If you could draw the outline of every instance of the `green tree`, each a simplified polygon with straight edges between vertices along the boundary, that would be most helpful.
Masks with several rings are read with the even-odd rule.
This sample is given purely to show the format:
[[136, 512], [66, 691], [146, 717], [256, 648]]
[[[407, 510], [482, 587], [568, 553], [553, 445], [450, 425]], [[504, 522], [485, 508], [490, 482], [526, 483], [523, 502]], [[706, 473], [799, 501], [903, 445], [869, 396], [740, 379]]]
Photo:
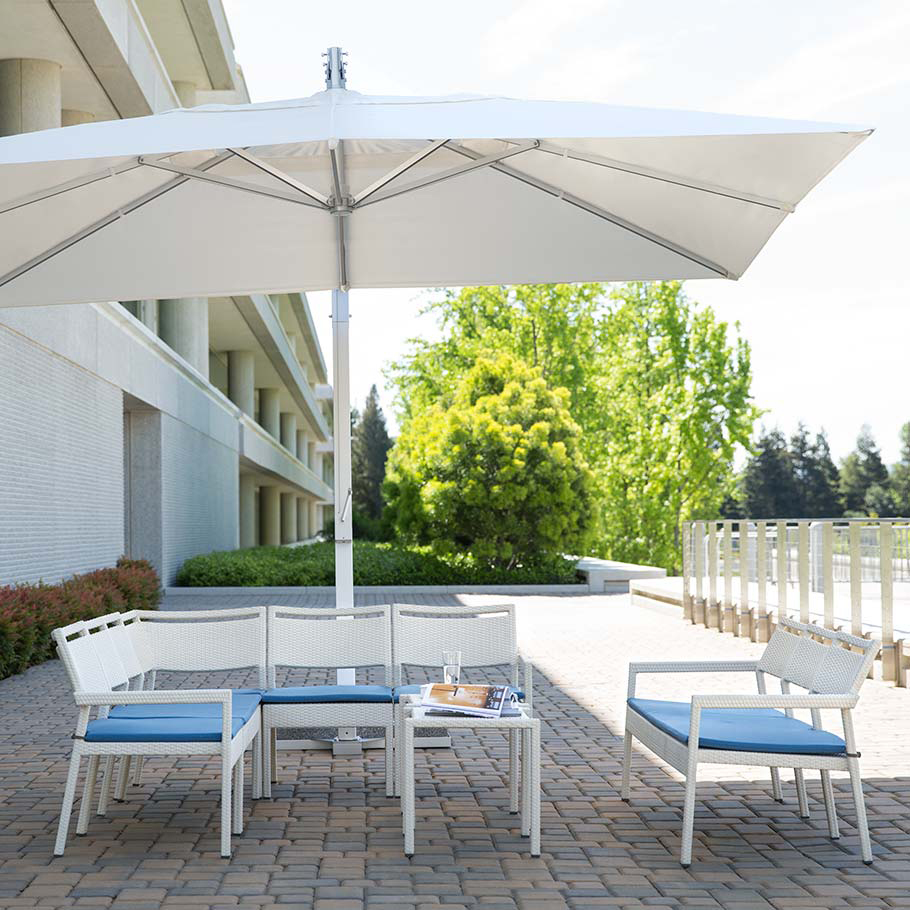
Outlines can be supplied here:
[[800, 517], [801, 509], [792, 457], [783, 434], [777, 428], [769, 431], [763, 430], [755, 446], [756, 454], [747, 462], [742, 479], [744, 515], [749, 518], [789, 518]]
[[796, 491], [797, 508], [794, 515], [786, 517], [820, 518], [841, 516], [843, 509], [843, 504], [840, 492], [840, 479], [838, 470], [832, 458], [826, 434], [822, 430], [811, 440], [808, 428], [801, 422], [790, 440], [789, 449]]
[[377, 388], [372, 385], [362, 413], [354, 412], [356, 421], [352, 433], [352, 497], [354, 509], [370, 519], [380, 519], [383, 511], [382, 484], [385, 476], [387, 455], [392, 443], [387, 431], [385, 418], [379, 403]]
[[438, 553], [469, 553], [477, 562], [492, 566], [527, 565], [560, 553], [586, 553], [595, 519], [591, 475], [579, 447], [580, 430], [568, 412], [568, 391], [549, 388], [539, 369], [528, 366], [509, 353], [480, 358], [453, 388], [424, 410], [407, 418], [390, 456], [385, 492], [398, 534], [407, 541], [431, 544]]
[[[866, 496], [871, 487], [878, 486], [883, 491], [890, 491], [890, 480], [888, 472], [868, 425], [864, 425], [857, 439], [856, 450], [848, 455], [841, 463], [841, 488], [847, 512], [857, 515], [867, 514]], [[881, 493], [877, 492], [874, 496], [877, 504], [881, 505]]]
[[902, 517], [910, 517], [910, 422], [903, 424], [900, 430], [901, 449], [899, 461], [891, 468], [891, 485], [893, 493], [895, 512]]
[[539, 369], [548, 384], [567, 388], [570, 414], [582, 429], [580, 446], [594, 473], [602, 528], [596, 549], [603, 556], [677, 567], [679, 559], [677, 533], [681, 518], [716, 514], [731, 486], [733, 455], [738, 445], [747, 445], [758, 413], [750, 396], [751, 373], [749, 348], [726, 323], [717, 320], [710, 308], [698, 306], [686, 297], [679, 282], [635, 283], [615, 287], [599, 284], [467, 288], [458, 293], [450, 292], [428, 307], [438, 315], [443, 333], [442, 341], [414, 341], [410, 354], [391, 368], [405, 420], [444, 399], [477, 358], [505, 351]]

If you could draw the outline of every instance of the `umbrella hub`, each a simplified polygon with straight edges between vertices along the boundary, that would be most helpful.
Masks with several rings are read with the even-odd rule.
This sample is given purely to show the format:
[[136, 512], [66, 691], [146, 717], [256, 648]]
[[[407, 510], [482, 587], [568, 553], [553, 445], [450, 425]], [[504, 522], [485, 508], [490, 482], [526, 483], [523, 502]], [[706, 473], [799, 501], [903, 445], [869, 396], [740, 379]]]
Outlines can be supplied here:
[[347, 55], [340, 47], [331, 47], [322, 55], [325, 59], [324, 65], [325, 71], [326, 89], [346, 89], [346, 63], [344, 59]]

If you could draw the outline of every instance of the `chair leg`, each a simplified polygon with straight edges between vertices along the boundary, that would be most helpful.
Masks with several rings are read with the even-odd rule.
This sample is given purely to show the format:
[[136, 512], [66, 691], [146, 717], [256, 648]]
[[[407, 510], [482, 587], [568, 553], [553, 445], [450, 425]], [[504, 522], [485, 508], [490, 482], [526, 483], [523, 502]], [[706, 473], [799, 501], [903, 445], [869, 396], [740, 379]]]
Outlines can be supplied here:
[[873, 862], [872, 850], [862, 786], [859, 764], [857, 758], [848, 758], [848, 768], [850, 776], [857, 821], [857, 827], [859, 831], [863, 860], [867, 865]]
[[271, 777], [271, 782], [278, 783], [277, 744], [277, 729], [273, 728], [271, 731], [270, 741], [270, 755]]
[[230, 746], [228, 745], [223, 749], [222, 756], [221, 783], [221, 857], [230, 859], [231, 851], [232, 805], [232, 768], [230, 762]]
[[132, 755], [126, 755], [121, 757], [118, 779], [115, 794], [115, 800], [122, 803], [126, 797], [126, 791], [129, 778], [132, 760]]
[[541, 852], [540, 837], [540, 742], [541, 738], [539, 720], [535, 720], [530, 735], [530, 754], [528, 758], [528, 768], [530, 779], [530, 853], [532, 857], [539, 857]]
[[810, 818], [810, 813], [808, 803], [805, 780], [804, 770], [798, 767], [795, 771], [795, 780], [798, 800], [799, 814], [801, 818]]
[[518, 813], [519, 809], [519, 740], [520, 732], [514, 729], [509, 731], [509, 781], [510, 803], [510, 813], [514, 815]]
[[233, 801], [232, 805], [233, 817], [232, 832], [239, 835], [243, 833], [244, 780], [245, 760], [245, 755], [242, 754], [234, 766], [233, 775]]
[[115, 757], [112, 755], [108, 755], [105, 760], [104, 770], [103, 775], [97, 810], [97, 815], [102, 817], [106, 815], [109, 803], [114, 774], [113, 773]]
[[390, 798], [394, 797], [395, 793], [395, 769], [396, 765], [395, 754], [394, 717], [393, 722], [385, 727], [385, 746], [384, 755], [385, 759], [384, 770], [385, 778], [386, 796]]
[[54, 850], [54, 856], [63, 856], [75, 794], [82, 756], [77, 745], [71, 755], [70, 765], [66, 782]]
[[770, 769], [771, 778], [773, 799], [780, 804], [784, 802], [779, 769], [775, 767]]
[[413, 856], [415, 848], [415, 782], [413, 725], [405, 721], [402, 725], [401, 751], [402, 755], [402, 816], [404, 840], [404, 852], [407, 857]]
[[395, 712], [394, 717], [395, 727], [394, 731], [395, 743], [395, 753], [394, 772], [395, 776], [394, 785], [394, 795], [400, 798], [402, 790], [402, 772], [403, 750], [403, 708], [400, 702], [393, 707]]
[[77, 835], [84, 835], [87, 831], [96, 784], [100, 755], [90, 755], [89, 761], [77, 823], [76, 831]]
[[262, 763], [262, 788], [263, 798], [271, 798], [272, 792], [271, 748], [270, 747], [272, 730], [263, 724], [261, 735]]
[[141, 780], [143, 768], [144, 756], [140, 755], [136, 755], [134, 762], [133, 780], [132, 782], [134, 786], [138, 786], [141, 784]]
[[631, 758], [632, 760], [632, 736], [631, 732], [627, 730], [624, 736], [623, 763], [622, 768], [621, 791], [621, 798], [627, 801], [630, 797]]
[[820, 770], [822, 788], [829, 831], [829, 834], [832, 839], [838, 839], [840, 835], [833, 789], [830, 772], [826, 770]]
[[521, 729], [520, 733], [521, 739], [520, 749], [521, 767], [521, 794], [520, 807], [521, 837], [530, 837], [532, 824], [532, 776], [530, 765], [532, 752], [531, 731], [527, 729]]
[[254, 737], [252, 744], [251, 764], [252, 784], [252, 799], [257, 800], [262, 798], [262, 763], [263, 759], [262, 752], [262, 731]]
[[686, 867], [691, 865], [692, 853], [696, 788], [696, 774], [692, 768], [686, 777], [681, 852], [681, 866]]

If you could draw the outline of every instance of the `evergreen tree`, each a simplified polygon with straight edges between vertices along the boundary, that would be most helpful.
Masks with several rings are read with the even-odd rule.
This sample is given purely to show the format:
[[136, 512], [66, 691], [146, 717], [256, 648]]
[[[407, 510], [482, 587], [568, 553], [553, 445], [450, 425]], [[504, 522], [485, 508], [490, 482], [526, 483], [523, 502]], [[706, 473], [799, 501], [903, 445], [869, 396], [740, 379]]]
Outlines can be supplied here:
[[864, 425], [857, 439], [856, 450], [843, 460], [841, 468], [841, 488], [847, 512], [858, 515], [867, 514], [866, 494], [874, 485], [882, 489], [873, 494], [877, 507], [882, 501], [883, 491], [890, 493], [890, 477], [868, 425]]
[[910, 421], [901, 427], [900, 433], [901, 447], [900, 460], [892, 467], [891, 476], [891, 484], [893, 493], [895, 512], [902, 517], [910, 517]]
[[746, 466], [742, 480], [742, 498], [745, 515], [754, 518], [799, 518], [800, 504], [793, 463], [784, 435], [777, 429], [767, 431], [763, 430], [756, 445], [757, 454], [750, 459]]
[[358, 417], [352, 433], [352, 496], [354, 509], [370, 519], [380, 519], [383, 509], [382, 486], [385, 475], [387, 455], [392, 443], [387, 431], [385, 418], [379, 403], [377, 388], [373, 384], [362, 413]]
[[840, 517], [843, 507], [840, 491], [840, 479], [838, 470], [831, 457], [830, 448], [824, 430], [816, 434], [814, 441], [810, 441], [808, 428], [801, 422], [790, 440], [790, 454], [796, 487], [799, 517], [809, 518]]

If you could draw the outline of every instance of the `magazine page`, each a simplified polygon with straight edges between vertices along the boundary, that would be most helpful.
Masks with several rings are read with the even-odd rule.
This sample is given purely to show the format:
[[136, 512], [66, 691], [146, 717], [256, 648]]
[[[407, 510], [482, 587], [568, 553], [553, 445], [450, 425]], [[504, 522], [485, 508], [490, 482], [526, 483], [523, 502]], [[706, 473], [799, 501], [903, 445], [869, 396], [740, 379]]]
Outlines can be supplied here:
[[436, 712], [466, 714], [474, 716], [500, 716], [504, 705], [509, 699], [510, 692], [508, 686], [464, 685], [455, 685], [436, 683], [422, 689], [422, 705]]

